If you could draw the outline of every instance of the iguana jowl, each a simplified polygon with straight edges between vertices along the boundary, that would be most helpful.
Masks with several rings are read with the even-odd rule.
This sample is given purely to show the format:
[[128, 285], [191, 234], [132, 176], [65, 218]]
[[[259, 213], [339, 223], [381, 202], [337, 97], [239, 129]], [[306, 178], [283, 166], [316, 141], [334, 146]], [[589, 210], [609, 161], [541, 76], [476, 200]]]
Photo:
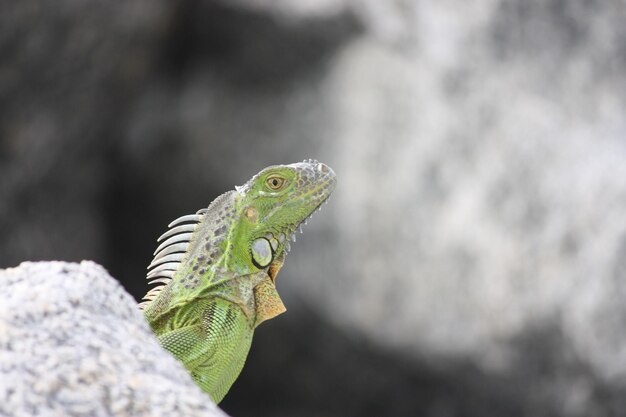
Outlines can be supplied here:
[[326, 165], [314, 160], [307, 160], [296, 164], [271, 166], [263, 170], [243, 185], [218, 197], [207, 207], [194, 214], [181, 217], [170, 224], [170, 229], [158, 239], [162, 242], [156, 250], [154, 259], [149, 266], [148, 279], [160, 285], [149, 291], [140, 305], [149, 323], [162, 345], [184, 364], [197, 384], [217, 402], [221, 401], [241, 371], [249, 350], [254, 330], [260, 323], [284, 312], [285, 308], [275, 288], [275, 279], [290, 248], [290, 240], [295, 241], [295, 232], [329, 197], [336, 185], [335, 173]]

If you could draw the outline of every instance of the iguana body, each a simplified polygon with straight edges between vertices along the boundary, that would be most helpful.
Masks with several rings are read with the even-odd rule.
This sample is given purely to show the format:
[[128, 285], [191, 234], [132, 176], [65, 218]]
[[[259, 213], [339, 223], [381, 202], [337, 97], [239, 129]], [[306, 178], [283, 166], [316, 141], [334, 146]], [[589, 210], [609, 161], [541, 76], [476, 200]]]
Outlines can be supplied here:
[[243, 186], [222, 195], [194, 215], [183, 216], [168, 225], [171, 229], [159, 238], [161, 243], [149, 268], [148, 278], [162, 285], [149, 291], [141, 305], [149, 323], [162, 345], [184, 364], [198, 385], [217, 402], [221, 401], [241, 371], [249, 350], [254, 330], [260, 323], [284, 312], [285, 308], [275, 288], [275, 279], [290, 248], [289, 239], [295, 240], [295, 232], [329, 196], [335, 188], [336, 180], [334, 172], [327, 165], [311, 160], [300, 163], [268, 167], [255, 176]]

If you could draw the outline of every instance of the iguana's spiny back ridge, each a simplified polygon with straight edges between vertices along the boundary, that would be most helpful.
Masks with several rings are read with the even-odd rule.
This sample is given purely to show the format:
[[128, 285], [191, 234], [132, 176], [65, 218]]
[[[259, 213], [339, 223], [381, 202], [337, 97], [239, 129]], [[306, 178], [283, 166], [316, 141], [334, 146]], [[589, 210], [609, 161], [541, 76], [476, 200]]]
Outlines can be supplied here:
[[200, 210], [195, 214], [183, 216], [170, 223], [169, 230], [158, 239], [160, 243], [149, 266], [148, 279], [159, 285], [148, 292], [140, 306], [162, 345], [184, 363], [196, 382], [217, 402], [222, 399], [238, 375], [245, 361], [254, 330], [260, 323], [286, 311], [275, 288], [275, 279], [290, 248], [290, 241], [295, 241], [295, 233], [328, 198], [336, 186], [335, 173], [326, 165], [314, 160], [306, 160], [296, 164], [271, 166], [263, 170], [242, 186], [221, 195], [206, 208]]

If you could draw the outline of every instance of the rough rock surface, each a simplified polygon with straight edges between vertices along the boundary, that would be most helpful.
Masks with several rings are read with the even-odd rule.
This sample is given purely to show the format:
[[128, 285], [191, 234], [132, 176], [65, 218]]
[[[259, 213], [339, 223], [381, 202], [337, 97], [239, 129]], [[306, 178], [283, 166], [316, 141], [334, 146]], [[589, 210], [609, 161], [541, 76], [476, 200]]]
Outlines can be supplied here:
[[193, 382], [181, 364], [161, 348], [149, 329], [131, 296], [100, 266], [84, 260], [81, 264], [57, 262], [22, 263], [19, 267], [0, 270], [0, 292], [2, 299], [0, 306], [0, 415], [5, 416], [129, 416], [225, 416]]
[[[324, 287], [317, 300], [334, 307], [333, 317], [346, 317], [388, 343], [435, 350], [440, 353], [485, 355], [484, 360], [497, 369], [502, 356], [484, 347], [502, 343], [536, 323], [555, 320], [579, 348], [596, 337], [615, 337], [615, 332], [591, 325], [599, 313], [618, 306], [625, 274], [626, 224], [623, 214], [626, 202], [625, 94], [626, 76], [613, 70], [625, 59], [619, 53], [619, 43], [604, 44], [612, 17], [596, 9], [596, 20], [586, 21], [584, 12], [570, 5], [559, 12], [531, 2], [527, 17], [507, 2], [463, 14], [463, 25], [456, 25], [459, 11], [445, 8], [438, 11], [443, 22], [450, 22], [447, 43], [434, 51], [406, 44], [394, 50], [374, 39], [362, 39], [345, 46], [338, 54], [325, 82], [325, 102], [333, 121], [331, 130], [339, 139], [328, 153], [337, 163], [340, 185], [330, 207], [341, 250], [335, 262], [323, 262], [312, 276], [298, 284]], [[577, 48], [557, 41], [567, 37], [568, 28], [547, 26], [545, 36], [554, 39], [554, 56], [534, 49], [540, 35], [525, 30], [516, 38], [500, 26], [527, 27], [529, 18], [548, 23], [558, 19], [558, 13], [571, 13]], [[609, 377], [622, 354], [613, 342], [597, 346], [600, 373]], [[626, 30], [615, 22], [611, 37], [626, 39]], [[419, 20], [412, 29], [419, 35], [427, 23]], [[335, 285], [337, 265], [341, 267], [341, 285]], [[558, 77], [548, 69], [559, 67]], [[435, 32], [428, 39], [440, 40]], [[447, 47], [451, 56], [442, 56]], [[593, 327], [595, 337], [586, 332]]]
[[326, 317], [348, 328], [359, 328], [378, 343], [438, 365], [458, 359], [467, 360], [488, 375], [528, 382], [517, 385], [520, 396], [536, 406], [535, 415], [546, 413], [565, 416], [618, 415], [625, 413], [619, 393], [626, 393], [626, 306], [624, 302], [626, 275], [626, 123], [623, 110], [626, 106], [626, 30], [621, 23], [626, 13], [621, 2], [487, 1], [468, 4], [404, 2], [410, 8], [394, 16], [408, 24], [390, 40], [367, 36], [345, 45], [337, 54], [322, 85], [329, 122], [323, 135], [338, 138], [325, 157], [338, 173], [338, 189], [329, 208], [334, 216], [327, 230], [339, 240], [319, 263], [319, 247], [306, 247], [317, 256], [297, 257], [306, 267], [295, 284], [325, 312]]

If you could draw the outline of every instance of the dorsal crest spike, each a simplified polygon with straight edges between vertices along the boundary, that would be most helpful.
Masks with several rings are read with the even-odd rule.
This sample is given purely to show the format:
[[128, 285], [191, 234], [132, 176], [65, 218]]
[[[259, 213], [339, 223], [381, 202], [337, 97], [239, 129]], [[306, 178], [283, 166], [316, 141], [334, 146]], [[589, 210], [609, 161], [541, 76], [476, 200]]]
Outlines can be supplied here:
[[151, 269], [155, 266], [168, 262], [179, 262], [183, 259], [184, 255], [184, 253], [174, 253], [165, 256], [155, 257], [155, 258], [152, 262], [147, 268], [147, 269]]
[[155, 251], [153, 259], [148, 268], [147, 279], [150, 280], [149, 284], [158, 284], [149, 291], [143, 299], [144, 301], [139, 304], [139, 308], [143, 310], [147, 304], [156, 298], [163, 288], [163, 287], [171, 282], [183, 259], [188, 248], [191, 237], [196, 228], [203, 218], [204, 211], [200, 210], [195, 214], [182, 216], [174, 220], [168, 225], [169, 229], [157, 239], [157, 242], [161, 242]]
[[163, 287], [171, 283], [182, 262], [186, 260], [198, 245], [192, 246], [192, 237], [198, 228], [202, 225], [207, 213], [211, 213], [227, 207], [235, 191], [229, 191], [219, 196], [207, 207], [198, 210], [195, 214], [185, 215], [174, 220], [168, 225], [169, 229], [156, 240], [161, 243], [155, 250], [153, 259], [148, 267], [147, 279], [150, 280], [149, 284], [157, 284], [147, 293], [139, 307], [143, 309], [150, 302], [157, 297]]
[[196, 224], [184, 224], [186, 225], [177, 226], [170, 229], [159, 237], [156, 242], [160, 242], [167, 238], [176, 234], [182, 233], [185, 232], [192, 232], [195, 230]]
[[156, 275], [163, 271], [176, 271], [178, 267], [180, 264], [180, 262], [167, 262], [154, 267], [154, 269], [150, 270], [147, 277], [151, 277]]
[[179, 252], [185, 252], [190, 244], [187, 242], [182, 242], [180, 243], [173, 244], [164, 248], [155, 255], [153, 261], [158, 259], [169, 254]]
[[188, 215], [182, 216], [171, 222], [168, 226], [168, 228], [171, 228], [179, 224], [187, 222], [195, 222], [195, 223], [199, 222], [202, 218], [203, 217], [199, 214], [190, 214], [192, 215]]
[[155, 251], [154, 254], [155, 255], [161, 250], [166, 247], [172, 244], [182, 242], [189, 242], [190, 239], [192, 235], [192, 233], [180, 233], [182, 234], [175, 235], [169, 238], [160, 244]]

